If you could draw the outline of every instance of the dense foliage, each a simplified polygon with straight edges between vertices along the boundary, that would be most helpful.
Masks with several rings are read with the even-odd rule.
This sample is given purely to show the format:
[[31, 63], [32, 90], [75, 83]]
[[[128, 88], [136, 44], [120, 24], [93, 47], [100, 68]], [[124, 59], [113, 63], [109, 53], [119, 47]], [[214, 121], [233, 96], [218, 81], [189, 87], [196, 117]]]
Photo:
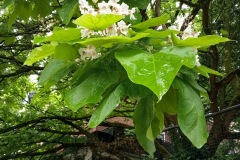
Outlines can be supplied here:
[[[64, 1], [46, 0], [42, 1], [32, 0], [6, 0], [1, 3], [1, 33], [1, 88], [0, 134], [1, 144], [0, 154], [2, 159], [13, 158], [43, 156], [48, 159], [54, 153], [56, 157], [61, 155], [59, 151], [75, 147], [97, 146], [103, 150], [107, 150], [99, 139], [90, 133], [90, 128], [94, 128], [105, 122], [106, 118], [120, 116], [127, 112], [132, 111], [126, 115], [133, 118], [134, 132], [140, 145], [152, 156], [155, 151], [155, 140], [164, 127], [164, 121], [169, 117], [177, 117], [177, 123], [183, 133], [195, 147], [200, 148], [207, 142], [210, 148], [212, 144], [211, 135], [215, 136], [219, 125], [211, 130], [209, 139], [206, 124], [204, 113], [211, 101], [210, 112], [216, 112], [220, 103], [217, 97], [220, 87], [230, 84], [229, 89], [231, 102], [222, 106], [237, 104], [238, 100], [234, 90], [238, 83], [232, 81], [239, 72], [239, 69], [234, 70], [235, 63], [229, 62], [216, 62], [219, 53], [216, 44], [223, 42], [229, 42], [219, 47], [227, 47], [225, 57], [229, 54], [231, 46], [228, 38], [222, 36], [228, 35], [231, 28], [214, 30], [216, 35], [209, 29], [208, 15], [219, 12], [215, 8], [209, 13], [209, 1], [186, 2], [180, 1], [179, 9], [181, 10], [184, 3], [194, 8], [185, 20], [180, 30], [170, 29], [169, 24], [173, 25], [177, 17], [181, 15], [176, 7], [176, 2], [172, 1], [169, 7], [175, 7], [175, 16], [168, 8], [168, 4], [157, 0], [149, 6], [150, 1], [146, 0], [140, 2], [132, 1], [102, 1], [68, 0]], [[196, 17], [196, 26], [200, 24], [197, 20], [202, 20], [202, 27], [196, 28], [204, 30], [198, 38], [189, 36], [184, 31]], [[200, 55], [201, 65], [197, 54], [207, 52], [213, 58], [212, 62]], [[217, 82], [217, 76], [224, 76], [217, 71], [231, 73]], [[28, 78], [39, 74], [38, 85]], [[210, 79], [210, 85], [206, 84], [200, 74]], [[234, 118], [225, 120], [227, 129]], [[208, 92], [198, 84], [197, 80], [210, 91]], [[218, 63], [225, 63], [225, 67], [218, 67]], [[202, 8], [202, 16], [196, 16]], [[205, 62], [211, 69], [203, 65]], [[216, 118], [214, 124], [220, 121]], [[224, 139], [218, 139], [218, 144]], [[213, 147], [213, 154], [217, 149]], [[230, 9], [226, 14], [231, 13]], [[183, 14], [188, 11], [183, 10]], [[203, 101], [206, 105], [204, 109]], [[21, 143], [16, 143], [19, 139]]]

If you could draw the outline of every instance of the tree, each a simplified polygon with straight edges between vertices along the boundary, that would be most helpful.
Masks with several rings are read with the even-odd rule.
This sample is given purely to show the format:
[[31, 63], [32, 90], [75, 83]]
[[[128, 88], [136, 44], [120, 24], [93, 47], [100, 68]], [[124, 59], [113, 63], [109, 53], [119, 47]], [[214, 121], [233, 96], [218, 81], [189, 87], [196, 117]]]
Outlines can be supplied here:
[[[220, 88], [231, 82], [239, 72], [238, 69], [218, 81], [216, 75], [222, 75], [216, 71], [224, 71], [218, 65], [218, 48], [215, 44], [229, 41], [229, 39], [213, 35], [209, 29], [210, 17], [209, 11], [210, 1], [200, 1], [195, 2], [181, 1], [179, 7], [174, 14], [169, 10], [167, 4], [157, 0], [150, 5], [152, 9], [146, 9], [150, 1], [146, 0], [136, 3], [132, 1], [124, 1], [117, 5], [115, 1], [105, 2], [80, 1], [80, 12], [78, 1], [38, 1], [34, 0], [28, 1], [20, 0], [6, 1], [1, 2], [2, 8], [7, 8], [2, 12], [1, 27], [1, 54], [2, 68], [0, 77], [4, 85], [1, 95], [2, 103], [2, 121], [1, 128], [2, 148], [3, 159], [25, 157], [45, 156], [45, 158], [68, 148], [97, 145], [103, 150], [108, 150], [99, 139], [89, 133], [84, 123], [88, 123], [89, 127], [93, 128], [101, 124], [103, 120], [110, 116], [116, 116], [129, 109], [125, 107], [115, 107], [121, 105], [126, 99], [131, 101], [131, 105], [126, 105], [135, 111], [127, 116], [133, 116], [136, 137], [143, 148], [152, 155], [155, 150], [154, 140], [164, 127], [164, 112], [173, 115], [177, 114], [178, 123], [182, 131], [196, 147], [201, 148], [207, 140], [208, 135], [206, 131], [204, 111], [200, 96], [208, 98], [207, 92], [197, 84], [198, 73], [202, 74], [207, 77], [210, 72], [209, 98], [211, 102], [211, 112], [217, 111], [219, 105], [217, 96]], [[181, 41], [176, 35], [184, 36], [179, 31], [167, 29], [169, 20], [172, 25], [180, 13], [182, 5], [186, 4], [193, 8], [180, 30], [184, 31], [190, 23], [202, 11], [202, 23], [203, 35], [198, 38], [189, 38]], [[222, 139], [217, 129], [223, 125], [218, 116], [214, 121], [214, 126], [210, 133], [207, 144], [211, 150], [213, 155]], [[211, 54], [214, 60], [210, 68], [200, 65], [196, 56], [198, 51]], [[39, 87], [33, 84], [27, 77], [33, 73], [39, 75]], [[224, 132], [228, 131], [230, 122], [235, 118], [226, 116]], [[33, 99], [25, 98], [30, 92], [36, 93]], [[20, 136], [23, 143], [15, 143]], [[162, 26], [162, 31], [155, 30], [157, 26]], [[168, 6], [175, 7], [175, 0]], [[7, 86], [11, 81], [15, 85], [11, 87]], [[237, 99], [228, 104], [237, 104]], [[231, 13], [230, 8], [223, 17]], [[80, 137], [72, 136], [81, 134], [86, 135]], [[212, 14], [216, 15], [215, 11], [213, 6]], [[209, 51], [202, 48], [209, 47]], [[9, 133], [16, 133], [11, 137]], [[231, 23], [225, 19], [226, 24]], [[203, 62], [209, 63], [204, 58]], [[227, 47], [231, 48], [227, 42]], [[22, 87], [23, 83], [27, 87]], [[196, 133], [199, 138], [195, 138]], [[134, 11], [133, 7], [137, 7]], [[47, 34], [51, 31], [51, 35]], [[17, 121], [21, 118], [21, 122]]]

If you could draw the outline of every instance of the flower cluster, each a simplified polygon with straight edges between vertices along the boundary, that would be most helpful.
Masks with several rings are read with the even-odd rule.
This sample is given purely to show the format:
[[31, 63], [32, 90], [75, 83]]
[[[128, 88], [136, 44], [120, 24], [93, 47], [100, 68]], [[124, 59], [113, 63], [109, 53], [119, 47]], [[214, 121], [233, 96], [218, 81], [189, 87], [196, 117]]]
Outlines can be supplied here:
[[[89, 45], [85, 48], [81, 48], [79, 49], [79, 53], [81, 56], [81, 60], [83, 60], [83, 61], [91, 59], [89, 60], [91, 60], [99, 58], [101, 55], [101, 53], [97, 53], [96, 48], [94, 46], [90, 45]], [[80, 61], [79, 59], [76, 59], [77, 62]]]
[[[125, 3], [119, 4], [117, 3], [121, 0], [110, 0], [106, 3], [107, 2], [103, 1], [97, 4], [98, 8], [98, 10], [96, 10], [93, 6], [89, 5], [89, 3], [85, 0], [79, 0], [79, 2], [80, 6], [79, 6], [81, 14], [94, 14], [92, 15], [101, 14], [107, 14], [124, 15], [130, 15], [130, 16], [131, 19], [135, 19], [134, 15], [135, 11], [135, 8], [133, 8], [130, 10], [129, 11], [129, 6], [126, 4]], [[94, 3], [98, 2], [95, 0]]]
[[[96, 4], [98, 9], [96, 9], [92, 6], [85, 0], [79, 0], [79, 2], [80, 6], [79, 6], [81, 14], [90, 14], [94, 15], [101, 14], [110, 14], [130, 16], [130, 19], [135, 19], [134, 15], [135, 11], [135, 8], [129, 9], [128, 5], [124, 3], [120, 4], [118, 4], [119, 0], [110, 0], [107, 2], [103, 1], [97, 4]], [[81, 31], [81, 38], [89, 38], [93, 36], [111, 36], [126, 35], [128, 34], [128, 30], [130, 25], [128, 25], [122, 20], [112, 25], [104, 30], [94, 31], [84, 27], [80, 26], [82, 28]], [[79, 51], [82, 60], [89, 59], [95, 59], [97, 58], [101, 55], [95, 51], [95, 47], [91, 46], [87, 46], [87, 48], [80, 48]], [[97, 3], [98, 0], [93, 0], [94, 3]]]

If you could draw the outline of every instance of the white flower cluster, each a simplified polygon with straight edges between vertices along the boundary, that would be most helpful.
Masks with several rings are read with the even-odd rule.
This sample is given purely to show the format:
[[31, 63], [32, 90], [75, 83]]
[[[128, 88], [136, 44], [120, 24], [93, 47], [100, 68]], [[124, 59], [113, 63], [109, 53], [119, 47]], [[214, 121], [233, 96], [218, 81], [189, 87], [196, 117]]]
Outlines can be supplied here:
[[[84, 60], [89, 60], [89, 59], [91, 60], [99, 58], [101, 55], [101, 53], [97, 53], [96, 48], [94, 46], [90, 45], [89, 45], [85, 48], [80, 48], [79, 51], [80, 56], [81, 54], [81, 60], [86, 61]], [[76, 59], [76, 62], [79, 62], [80, 60], [80, 59]]]
[[[92, 15], [101, 14], [107, 14], [124, 15], [130, 15], [131, 20], [132, 19], [136, 19], [135, 18], [133, 14], [135, 13], [135, 8], [133, 8], [130, 10], [129, 11], [129, 6], [126, 4], [125, 3], [119, 4], [117, 3], [121, 0], [110, 0], [106, 3], [107, 2], [103, 1], [97, 4], [98, 8], [96, 11], [94, 7], [89, 5], [89, 3], [85, 0], [79, 0], [79, 5], [80, 3], [79, 9], [80, 7], [80, 12], [83, 14], [94, 14]], [[93, 0], [94, 3], [98, 2], [95, 0], [95, 1]]]
[[[81, 14], [90, 14], [94, 15], [101, 14], [110, 14], [130, 16], [130, 19], [135, 19], [134, 15], [135, 11], [135, 7], [130, 10], [128, 5], [124, 3], [120, 4], [117, 3], [121, 0], [110, 0], [107, 2], [103, 1], [97, 4], [98, 9], [96, 9], [92, 6], [85, 0], [79, 0], [79, 2], [80, 6], [79, 6]], [[105, 29], [105, 30], [100, 31], [94, 31], [87, 28], [81, 27], [81, 38], [89, 38], [93, 36], [111, 36], [126, 35], [128, 34], [128, 30], [130, 25], [127, 25], [124, 21], [120, 21]], [[79, 51], [82, 60], [90, 59], [92, 60], [97, 58], [102, 54], [95, 52], [95, 47], [91, 46], [87, 46], [87, 48], [80, 48]], [[91, 0], [95, 3], [99, 0]]]

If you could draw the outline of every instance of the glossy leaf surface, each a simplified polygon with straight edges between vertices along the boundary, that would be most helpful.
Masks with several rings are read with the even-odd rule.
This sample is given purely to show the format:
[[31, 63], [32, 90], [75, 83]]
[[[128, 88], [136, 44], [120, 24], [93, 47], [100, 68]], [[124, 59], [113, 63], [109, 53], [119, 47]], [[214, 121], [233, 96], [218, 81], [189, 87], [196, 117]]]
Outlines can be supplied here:
[[[126, 50], [121, 52], [117, 52], [115, 55], [118, 60], [123, 66], [127, 72], [130, 80], [135, 83], [143, 85], [147, 87], [153, 91], [159, 99], [160, 100], [163, 95], [167, 92], [173, 80], [177, 74], [182, 64], [186, 64], [190, 65], [191, 64], [190, 60], [188, 61], [185, 60], [188, 54], [181, 54], [176, 55], [171, 52], [169, 52], [168, 52], [167, 48], [166, 51], [160, 52], [154, 54], [143, 52], [145, 51], [137, 50]], [[189, 55], [189, 59], [191, 59], [192, 55], [190, 53]]]

